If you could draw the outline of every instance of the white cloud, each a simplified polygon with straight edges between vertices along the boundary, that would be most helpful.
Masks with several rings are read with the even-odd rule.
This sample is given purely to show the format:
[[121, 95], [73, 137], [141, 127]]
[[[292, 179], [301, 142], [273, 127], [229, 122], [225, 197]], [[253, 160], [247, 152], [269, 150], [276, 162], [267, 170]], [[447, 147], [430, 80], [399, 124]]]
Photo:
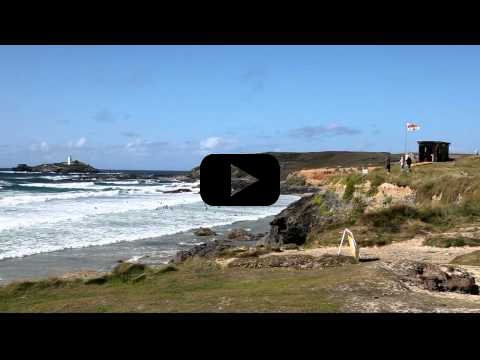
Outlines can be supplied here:
[[125, 144], [125, 149], [129, 152], [136, 155], [146, 156], [151, 155], [157, 155], [164, 151], [168, 148], [169, 143], [164, 141], [149, 141], [144, 139], [140, 137], [136, 137], [131, 140]]
[[86, 142], [86, 138], [84, 137], [82, 137], [76, 142], [75, 147], [80, 148], [84, 146]]
[[69, 149], [76, 148], [82, 148], [85, 144], [87, 140], [86, 138], [82, 136], [76, 141], [69, 141], [67, 144], [67, 145]]
[[137, 137], [130, 141], [125, 145], [125, 148], [129, 151], [135, 152], [139, 150], [139, 149], [143, 149], [144, 144], [145, 146], [145, 141], [139, 137]]
[[49, 150], [49, 146], [47, 142], [43, 141], [40, 144], [40, 150], [44, 152], [48, 151]]
[[35, 151], [48, 152], [50, 148], [49, 144], [45, 141], [43, 141], [39, 143], [34, 143], [29, 146], [31, 147], [29, 147], [31, 151]]
[[201, 150], [213, 150], [223, 144], [223, 139], [219, 137], [210, 137], [200, 142], [200, 146]]

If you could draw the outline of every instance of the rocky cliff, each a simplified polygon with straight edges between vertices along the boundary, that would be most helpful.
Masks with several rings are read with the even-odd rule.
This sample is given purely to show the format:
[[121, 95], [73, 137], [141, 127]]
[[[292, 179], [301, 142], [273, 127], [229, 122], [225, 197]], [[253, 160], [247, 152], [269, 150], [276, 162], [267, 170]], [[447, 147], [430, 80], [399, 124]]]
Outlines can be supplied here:
[[350, 206], [339, 198], [335, 193], [328, 192], [304, 196], [292, 204], [274, 217], [270, 224], [271, 226], [269, 234], [259, 241], [259, 245], [280, 246], [286, 244], [290, 244], [303, 245], [307, 240], [309, 234], [314, 228], [316, 232], [323, 228], [327, 228], [344, 223], [349, 214]]

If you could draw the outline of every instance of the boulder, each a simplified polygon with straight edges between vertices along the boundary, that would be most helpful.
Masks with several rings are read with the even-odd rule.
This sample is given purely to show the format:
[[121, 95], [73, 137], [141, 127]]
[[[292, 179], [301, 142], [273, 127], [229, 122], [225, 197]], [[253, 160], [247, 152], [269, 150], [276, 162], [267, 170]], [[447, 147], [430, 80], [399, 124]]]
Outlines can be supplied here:
[[114, 268], [112, 272], [112, 276], [117, 277], [124, 281], [127, 281], [137, 279], [142, 275], [144, 275], [147, 270], [147, 266], [140, 263], [136, 263], [124, 262], [119, 264]]
[[227, 232], [227, 238], [231, 240], [246, 241], [250, 240], [254, 240], [254, 236], [250, 233], [244, 229], [239, 228], [235, 228]]
[[220, 257], [235, 247], [233, 241], [225, 240], [215, 240], [210, 242], [198, 245], [195, 246], [188, 250], [184, 250], [177, 252], [174, 259], [170, 262], [177, 263], [182, 262], [188, 259], [198, 257], [210, 259], [214, 259]]
[[448, 265], [438, 265], [429, 263], [417, 262], [404, 260], [387, 264], [386, 267], [400, 277], [400, 279], [412, 285], [420, 287], [426, 290], [444, 292], [454, 292], [479, 295], [479, 288], [475, 282], [475, 278], [469, 273], [461, 268]]
[[194, 235], [197, 236], [215, 236], [216, 234], [212, 229], [208, 228], [202, 228], [202, 227], [193, 231]]

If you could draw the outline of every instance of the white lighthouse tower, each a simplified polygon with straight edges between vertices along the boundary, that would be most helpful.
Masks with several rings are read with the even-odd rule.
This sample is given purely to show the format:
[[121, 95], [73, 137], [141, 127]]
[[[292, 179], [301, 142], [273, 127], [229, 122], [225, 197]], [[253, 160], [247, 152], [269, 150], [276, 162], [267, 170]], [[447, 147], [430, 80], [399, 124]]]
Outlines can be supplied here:
[[67, 159], [67, 165], [69, 165], [70, 167], [71, 163], [71, 156], [69, 155]]

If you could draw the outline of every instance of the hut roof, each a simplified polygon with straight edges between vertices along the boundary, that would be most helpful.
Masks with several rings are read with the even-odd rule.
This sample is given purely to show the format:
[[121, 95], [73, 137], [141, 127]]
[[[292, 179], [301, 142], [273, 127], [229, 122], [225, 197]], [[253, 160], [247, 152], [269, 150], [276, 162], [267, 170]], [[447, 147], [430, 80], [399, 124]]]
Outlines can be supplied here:
[[451, 144], [450, 142], [438, 141], [417, 141], [418, 144], [446, 144], [450, 145]]

